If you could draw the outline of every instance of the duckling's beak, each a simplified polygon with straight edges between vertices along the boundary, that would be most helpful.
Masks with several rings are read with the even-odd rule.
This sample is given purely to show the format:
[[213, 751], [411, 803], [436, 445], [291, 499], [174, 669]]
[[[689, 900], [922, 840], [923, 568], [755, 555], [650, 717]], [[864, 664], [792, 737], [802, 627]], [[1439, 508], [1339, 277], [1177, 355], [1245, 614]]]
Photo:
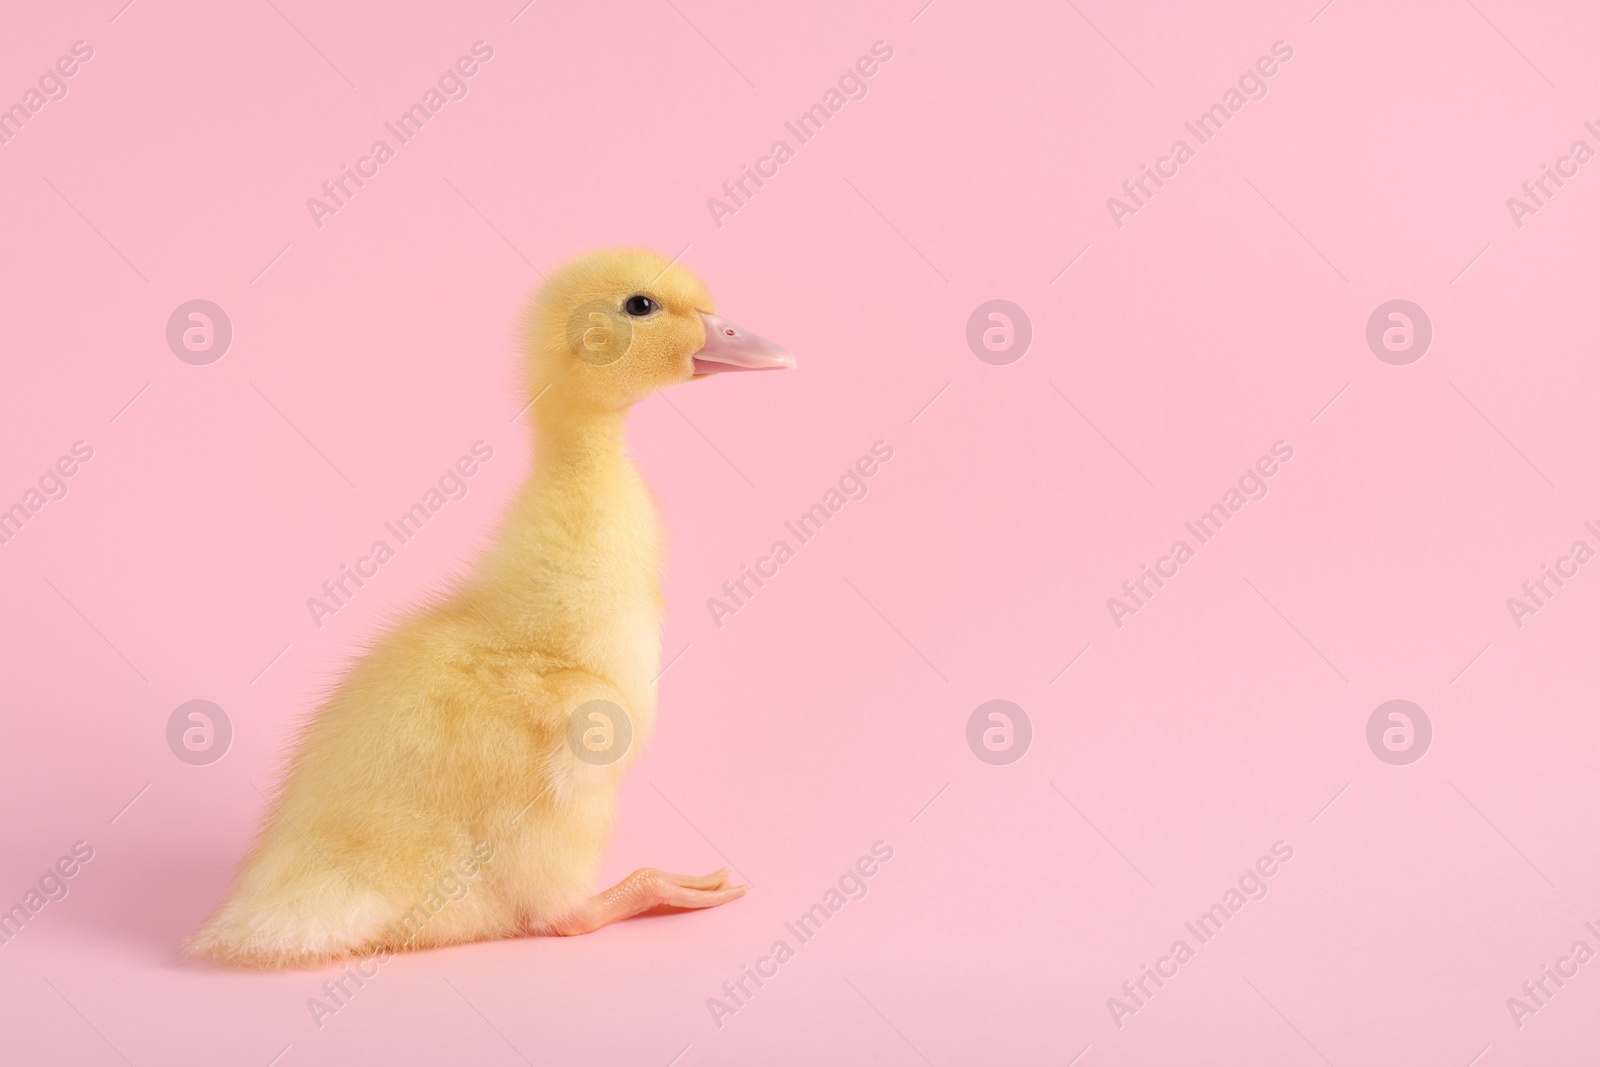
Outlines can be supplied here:
[[797, 361], [786, 349], [729, 321], [717, 316], [701, 313], [706, 335], [706, 343], [693, 357], [694, 375], [698, 377], [723, 372], [774, 369], [795, 369]]

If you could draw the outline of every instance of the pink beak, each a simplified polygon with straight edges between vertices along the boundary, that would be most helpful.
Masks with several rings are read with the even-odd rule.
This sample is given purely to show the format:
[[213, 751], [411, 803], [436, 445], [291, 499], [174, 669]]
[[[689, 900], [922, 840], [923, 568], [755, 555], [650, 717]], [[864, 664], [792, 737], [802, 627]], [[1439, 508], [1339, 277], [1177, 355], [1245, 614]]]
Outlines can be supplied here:
[[717, 316], [701, 314], [706, 333], [706, 343], [693, 357], [694, 373], [696, 377], [725, 372], [776, 369], [794, 369], [797, 365], [794, 357], [782, 347]]

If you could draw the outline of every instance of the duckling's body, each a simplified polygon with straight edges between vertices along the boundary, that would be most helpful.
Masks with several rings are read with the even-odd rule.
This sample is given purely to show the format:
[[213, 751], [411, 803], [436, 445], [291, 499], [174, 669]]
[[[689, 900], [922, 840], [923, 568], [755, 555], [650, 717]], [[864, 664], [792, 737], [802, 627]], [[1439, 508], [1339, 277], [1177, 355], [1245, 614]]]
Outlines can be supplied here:
[[[537, 933], [581, 933], [661, 904], [706, 908], [743, 894], [723, 873], [694, 879], [643, 869], [608, 893], [590, 898], [612, 825], [617, 783], [652, 731], [659, 664], [661, 534], [650, 492], [624, 450], [626, 407], [652, 390], [694, 374], [693, 359], [715, 349], [689, 311], [711, 323], [709, 297], [694, 276], [649, 253], [621, 252], [581, 260], [555, 278], [530, 320], [530, 388], [538, 392], [535, 470], [513, 505], [493, 547], [459, 589], [394, 628], [357, 664], [311, 723], [234, 894], [190, 944], [191, 953], [262, 966], [313, 964], [329, 958]], [[681, 322], [621, 322], [633, 334], [624, 356], [570, 358], [568, 321], [584, 307], [646, 291]]]

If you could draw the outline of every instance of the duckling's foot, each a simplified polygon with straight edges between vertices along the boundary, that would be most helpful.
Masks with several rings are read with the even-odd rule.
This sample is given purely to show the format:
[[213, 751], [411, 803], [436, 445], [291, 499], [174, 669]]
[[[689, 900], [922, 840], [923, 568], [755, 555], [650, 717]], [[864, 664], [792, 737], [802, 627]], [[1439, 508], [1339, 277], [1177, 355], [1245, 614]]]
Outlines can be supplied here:
[[744, 895], [749, 886], [732, 884], [730, 868], [725, 868], [705, 877], [689, 877], [647, 868], [637, 871], [610, 889], [591, 897], [568, 916], [553, 923], [538, 924], [533, 932], [569, 936], [591, 932], [603, 926], [662, 907], [693, 909], [715, 907]]

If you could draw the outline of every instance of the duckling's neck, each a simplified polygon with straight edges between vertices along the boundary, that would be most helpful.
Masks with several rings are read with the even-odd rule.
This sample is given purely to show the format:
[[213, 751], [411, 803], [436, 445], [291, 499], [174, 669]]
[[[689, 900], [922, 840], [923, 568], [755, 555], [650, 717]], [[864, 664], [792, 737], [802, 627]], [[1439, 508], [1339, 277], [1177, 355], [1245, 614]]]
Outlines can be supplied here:
[[539, 412], [536, 404], [534, 480], [547, 479], [563, 480], [615, 466], [618, 461], [631, 468], [626, 456], [626, 434], [627, 410], [552, 406]]
[[477, 580], [474, 597], [500, 633], [537, 645], [541, 651], [577, 663], [643, 695], [658, 665], [661, 603], [659, 587], [660, 532], [650, 492], [625, 451], [626, 412], [540, 402], [536, 406], [534, 471], [519, 495]]
[[602, 568], [626, 565], [619, 539], [644, 534], [650, 544], [655, 540], [656, 521], [651, 495], [626, 451], [627, 410], [554, 404], [535, 418], [535, 463], [515, 515], [539, 540], [540, 551], [548, 558], [574, 565], [587, 564]]

